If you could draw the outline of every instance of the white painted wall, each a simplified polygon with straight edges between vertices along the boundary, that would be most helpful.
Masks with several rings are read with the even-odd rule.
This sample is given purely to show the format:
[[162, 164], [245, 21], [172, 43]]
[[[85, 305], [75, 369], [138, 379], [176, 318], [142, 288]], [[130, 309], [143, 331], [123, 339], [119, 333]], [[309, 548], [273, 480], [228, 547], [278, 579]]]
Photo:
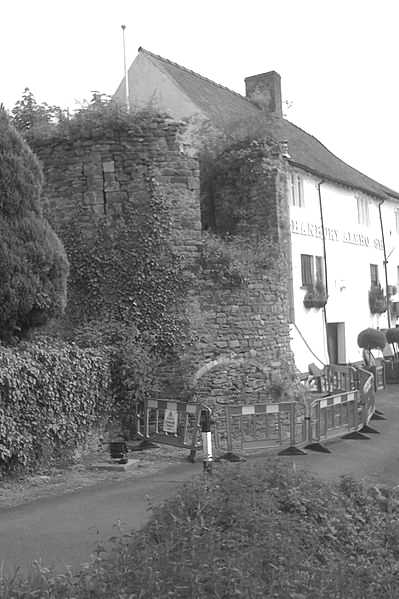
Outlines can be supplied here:
[[[321, 187], [326, 243], [329, 300], [326, 307], [327, 321], [332, 323], [339, 322], [345, 323], [346, 362], [362, 360], [362, 351], [357, 345], [358, 332], [368, 327], [387, 328], [387, 314], [373, 315], [369, 311], [368, 294], [370, 286], [370, 264], [378, 264], [380, 285], [385, 289], [385, 276], [383, 260], [382, 240], [377, 200], [369, 197], [370, 226], [359, 225], [358, 221], [356, 191], [345, 187], [326, 182]], [[297, 329], [301, 332], [312, 350], [322, 362], [328, 363], [327, 343], [322, 309], [305, 309], [303, 302], [305, 290], [301, 288], [301, 254], [324, 256], [320, 228], [320, 214], [317, 179], [303, 172], [297, 171], [303, 177], [304, 207], [290, 206], [295, 323], [292, 327], [292, 346], [297, 367], [305, 372], [311, 362], [321, 365], [306, 346]], [[382, 205], [382, 211], [387, 254], [391, 254], [388, 260], [388, 284], [397, 285], [397, 268], [399, 264], [399, 236], [396, 230], [395, 209], [399, 209], [399, 202], [387, 201]], [[390, 326], [395, 326], [397, 320], [393, 319]]]
[[[152, 63], [151, 58], [141, 53], [139, 53], [128, 70], [129, 90], [129, 97], [131, 109], [138, 110], [148, 107], [160, 112], [164, 112], [177, 119], [191, 116], [198, 113], [198, 108], [169, 77], [166, 73]], [[121, 104], [125, 104], [125, 81], [123, 79], [114, 95], [114, 99]]]

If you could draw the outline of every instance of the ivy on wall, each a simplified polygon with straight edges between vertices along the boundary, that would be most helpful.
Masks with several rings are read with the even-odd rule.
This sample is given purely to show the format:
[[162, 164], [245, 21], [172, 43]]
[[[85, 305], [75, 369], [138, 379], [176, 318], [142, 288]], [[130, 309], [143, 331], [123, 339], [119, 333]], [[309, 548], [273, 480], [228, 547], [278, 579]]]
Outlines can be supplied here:
[[183, 260], [175, 253], [170, 241], [168, 209], [163, 197], [157, 194], [150, 175], [146, 178], [147, 188], [147, 198], [137, 206], [127, 201], [123, 208], [123, 213], [118, 219], [98, 218], [87, 226], [87, 214], [79, 210], [59, 231], [65, 245], [70, 262], [69, 296], [67, 315], [72, 326], [76, 328], [91, 321], [107, 321], [112, 320], [134, 326], [139, 334], [145, 334], [155, 353], [175, 353], [185, 337], [186, 321], [183, 306], [187, 285]]

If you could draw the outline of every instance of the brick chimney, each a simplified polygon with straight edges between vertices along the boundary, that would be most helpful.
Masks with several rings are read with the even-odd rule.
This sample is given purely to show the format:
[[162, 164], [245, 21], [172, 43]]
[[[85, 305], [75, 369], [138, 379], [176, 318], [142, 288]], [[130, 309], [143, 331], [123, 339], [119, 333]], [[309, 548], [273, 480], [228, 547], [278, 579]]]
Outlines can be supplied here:
[[281, 77], [278, 73], [273, 71], [245, 78], [246, 92], [246, 97], [254, 103], [260, 108], [266, 112], [282, 117]]

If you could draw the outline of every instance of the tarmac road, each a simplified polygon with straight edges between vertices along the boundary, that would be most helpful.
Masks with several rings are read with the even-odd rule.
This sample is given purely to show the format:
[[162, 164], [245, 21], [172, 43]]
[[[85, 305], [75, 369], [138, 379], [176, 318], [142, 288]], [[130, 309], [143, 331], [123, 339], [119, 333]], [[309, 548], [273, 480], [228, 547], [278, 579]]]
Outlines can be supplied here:
[[[201, 471], [202, 467], [200, 462], [194, 465], [187, 463], [176, 464], [157, 474], [135, 480], [117, 483], [113, 482], [104, 483], [62, 496], [38, 500], [28, 504], [0, 510], [0, 560], [4, 565], [5, 572], [12, 573], [18, 565], [24, 573], [33, 560], [41, 560], [45, 566], [55, 565], [60, 572], [68, 565], [75, 567], [87, 560], [99, 541], [103, 542], [115, 533], [115, 524], [119, 523], [122, 530], [139, 529], [148, 518], [149, 498], [152, 503], [156, 504], [171, 496], [179, 485]], [[331, 454], [308, 452], [307, 455], [280, 459], [290, 460], [299, 468], [303, 468], [327, 480], [332, 480], [344, 474], [352, 474], [354, 478], [374, 484], [384, 483], [391, 485], [399, 484], [399, 385], [390, 388], [377, 396], [377, 407], [385, 413], [387, 420], [371, 422], [372, 426], [379, 430], [381, 434], [370, 435], [370, 440], [337, 440], [328, 444]], [[267, 460], [264, 456], [255, 458], [258, 463]]]

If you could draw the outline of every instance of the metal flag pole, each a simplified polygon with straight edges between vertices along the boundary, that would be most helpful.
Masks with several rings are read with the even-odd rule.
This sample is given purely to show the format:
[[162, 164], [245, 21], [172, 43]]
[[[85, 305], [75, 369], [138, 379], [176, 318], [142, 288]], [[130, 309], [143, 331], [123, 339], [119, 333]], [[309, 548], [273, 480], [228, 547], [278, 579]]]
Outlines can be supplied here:
[[130, 112], [129, 91], [128, 73], [127, 69], [126, 58], [125, 35], [125, 33], [126, 25], [121, 25], [122, 30], [123, 44], [123, 49], [124, 67], [125, 89], [125, 96], [126, 108], [127, 112]]

